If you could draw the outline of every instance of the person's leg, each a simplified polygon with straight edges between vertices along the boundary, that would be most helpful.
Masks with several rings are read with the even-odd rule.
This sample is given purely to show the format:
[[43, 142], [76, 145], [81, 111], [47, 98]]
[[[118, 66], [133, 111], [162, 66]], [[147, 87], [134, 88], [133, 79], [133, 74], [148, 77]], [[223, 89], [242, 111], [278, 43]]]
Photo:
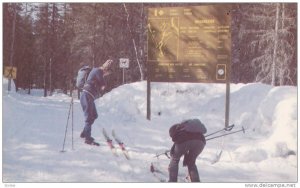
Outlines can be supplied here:
[[97, 117], [98, 117], [95, 105], [94, 100], [88, 93], [84, 92], [82, 92], [82, 94], [80, 98], [81, 105], [84, 113], [85, 120], [85, 124], [84, 129], [80, 136], [83, 138], [90, 139], [91, 139], [91, 127]]
[[188, 158], [186, 159], [189, 173], [191, 181], [194, 182], [200, 182], [200, 180], [196, 164], [196, 159], [202, 151], [205, 145], [205, 143], [199, 140], [191, 140], [193, 141], [189, 141], [189, 151], [186, 157]]
[[169, 182], [177, 182], [178, 176], [178, 166], [180, 159], [188, 150], [188, 146], [186, 142], [179, 144], [175, 144], [175, 146], [171, 153], [171, 159], [168, 170], [169, 170]]
[[180, 160], [180, 156], [179, 158], [177, 157], [172, 156], [171, 159], [168, 170], [169, 170], [169, 182], [177, 182], [178, 172], [178, 164]]
[[190, 176], [191, 182], [200, 182], [200, 179], [199, 174], [197, 168], [198, 167], [194, 164], [192, 164], [188, 166], [188, 171]]

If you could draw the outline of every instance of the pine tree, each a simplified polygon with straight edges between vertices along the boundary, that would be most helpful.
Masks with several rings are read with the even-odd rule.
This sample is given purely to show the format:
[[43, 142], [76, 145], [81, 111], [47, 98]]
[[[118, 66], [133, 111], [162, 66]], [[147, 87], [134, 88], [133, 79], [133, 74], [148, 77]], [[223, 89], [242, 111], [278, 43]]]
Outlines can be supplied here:
[[245, 20], [242, 32], [243, 37], [250, 38], [249, 44], [250, 52], [256, 56], [252, 58], [251, 63], [252, 67], [256, 70], [255, 82], [262, 82], [274, 85], [284, 84], [284, 80], [291, 80], [291, 75], [287, 74], [283, 74], [283, 72], [289, 72], [291, 60], [295, 52], [295, 50], [289, 40], [290, 37], [295, 38], [294, 33], [290, 32], [290, 27], [295, 27], [295, 18], [289, 17], [285, 14], [282, 14], [285, 9], [282, 9], [283, 5], [278, 3], [268, 3], [264, 4], [250, 4], [244, 7], [244, 13]]

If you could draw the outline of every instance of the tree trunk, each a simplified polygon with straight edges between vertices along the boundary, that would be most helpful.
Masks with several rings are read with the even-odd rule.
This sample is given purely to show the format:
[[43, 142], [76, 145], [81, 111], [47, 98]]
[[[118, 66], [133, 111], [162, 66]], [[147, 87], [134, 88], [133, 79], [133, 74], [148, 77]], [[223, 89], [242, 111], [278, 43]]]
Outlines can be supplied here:
[[96, 53], [96, 34], [97, 18], [97, 9], [96, 5], [97, 5], [95, 2], [94, 7], [94, 19], [93, 32], [92, 51], [92, 63], [93, 67], [95, 67]]
[[49, 88], [50, 94], [49, 94], [51, 97], [53, 89], [52, 86], [52, 59], [50, 56], [49, 67]]
[[[47, 76], [48, 74], [47, 69], [49, 58], [49, 54], [48, 49], [45, 54], [44, 72], [44, 97], [48, 96], [47, 95]], [[47, 21], [46, 23], [47, 27], [46, 32], [46, 44], [44, 44], [48, 47], [46, 48], [49, 49], [49, 33], [48, 28], [49, 24], [48, 17], [48, 3], [46, 3], [46, 17]]]
[[[70, 51], [68, 49], [67, 53], [63, 68], [64, 69], [64, 73], [63, 80], [64, 78], [63, 84], [64, 82], [63, 89], [63, 93], [66, 94], [67, 94], [68, 90], [68, 64], [70, 55]], [[64, 17], [63, 26], [65, 30], [67, 27], [67, 22], [66, 24], [67, 16], [67, 3], [64, 3]]]
[[[280, 62], [279, 77], [279, 84], [280, 86], [284, 85], [284, 78], [285, 66], [287, 66], [286, 64], [287, 60], [286, 59], [285, 54], [281, 54], [283, 55], [283, 62]], [[281, 23], [281, 28], [282, 30], [284, 29], [285, 11], [285, 6], [283, 2], [282, 4], [282, 8]]]
[[275, 86], [276, 82], [276, 63], [277, 53], [278, 37], [278, 27], [279, 17], [280, 5], [278, 2], [276, 5], [276, 12], [275, 29], [274, 45], [273, 54], [272, 62], [272, 66], [271, 75], [272, 73], [271, 85]]
[[52, 72], [53, 69], [52, 68], [54, 56], [55, 42], [55, 5], [56, 4], [52, 3], [52, 19], [51, 23], [52, 27], [51, 42], [51, 53], [49, 65], [50, 68], [49, 73], [49, 86], [50, 94], [51, 96], [53, 91]]
[[[9, 62], [11, 69], [13, 66], [14, 50], [15, 38], [16, 25], [17, 15], [16, 4], [13, 4], [13, 17], [12, 32], [12, 38], [11, 42], [10, 57]], [[12, 90], [11, 89], [11, 79], [13, 78], [9, 78], [8, 87], [8, 91]], [[17, 90], [17, 87], [16, 88]]]
[[45, 58], [44, 67], [44, 97], [48, 96], [47, 95], [47, 58]]
[[32, 66], [31, 64], [33, 63], [29, 62], [29, 70], [30, 70], [32, 71], [30, 71], [29, 71], [28, 75], [28, 95], [32, 94], [31, 93], [32, 81], [32, 72], [33, 72], [32, 69], [31, 70]]

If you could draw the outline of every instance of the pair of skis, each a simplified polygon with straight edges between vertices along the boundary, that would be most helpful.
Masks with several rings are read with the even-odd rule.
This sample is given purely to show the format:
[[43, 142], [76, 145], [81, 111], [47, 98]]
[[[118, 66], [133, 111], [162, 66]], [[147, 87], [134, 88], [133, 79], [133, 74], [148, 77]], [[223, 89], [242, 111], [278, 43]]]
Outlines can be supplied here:
[[[112, 136], [114, 140], [118, 145], [126, 159], [129, 160], [130, 158], [128, 152], [128, 151], [125, 147], [124, 143], [118, 138], [114, 130], [112, 130]], [[114, 145], [113, 141], [106, 131], [104, 127], [102, 130], [103, 136], [104, 136], [106, 141], [114, 156], [118, 156], [116, 147]]]

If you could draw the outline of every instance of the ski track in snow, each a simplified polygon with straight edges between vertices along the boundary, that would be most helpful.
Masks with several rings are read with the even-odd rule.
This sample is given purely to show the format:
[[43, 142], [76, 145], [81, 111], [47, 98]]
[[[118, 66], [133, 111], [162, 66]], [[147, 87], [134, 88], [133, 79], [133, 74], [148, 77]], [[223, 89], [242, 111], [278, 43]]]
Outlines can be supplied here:
[[[74, 151], [71, 146], [72, 136], [71, 120], [69, 123], [65, 147], [66, 152], [61, 153], [71, 98], [62, 94], [56, 94], [50, 97], [41, 97], [38, 91], [33, 90], [34, 96], [11, 92], [7, 94], [6, 87], [7, 83], [4, 79], [3, 90], [3, 182], [151, 182], [157, 182], [150, 172], [150, 163], [154, 163], [167, 173], [169, 159], [163, 156], [156, 159], [155, 155], [169, 149], [172, 144], [168, 134], [169, 127], [174, 124], [190, 118], [199, 118], [207, 127], [209, 133], [222, 129], [224, 125], [225, 85], [219, 84], [192, 84], [180, 83], [168, 84], [158, 83], [152, 84], [152, 121], [146, 120], [146, 82], [127, 84], [114, 89], [96, 101], [99, 118], [93, 124], [92, 136], [100, 143], [100, 147], [86, 145], [79, 136], [83, 126], [83, 115], [79, 101], [74, 98]], [[231, 84], [231, 91], [230, 122], [235, 124], [233, 131], [246, 128], [246, 134], [240, 133], [209, 141], [201, 154], [196, 161], [202, 182], [297, 182], [297, 123], [297, 88], [292, 86], [276, 87], [257, 83], [255, 84]], [[128, 150], [131, 160], [126, 160], [117, 144], [118, 157], [113, 156], [104, 139], [101, 131], [104, 126], [110, 136], [113, 128]], [[178, 174], [185, 175], [187, 170], [180, 161]], [[220, 159], [216, 164], [211, 164], [221, 150], [222, 154]]]

